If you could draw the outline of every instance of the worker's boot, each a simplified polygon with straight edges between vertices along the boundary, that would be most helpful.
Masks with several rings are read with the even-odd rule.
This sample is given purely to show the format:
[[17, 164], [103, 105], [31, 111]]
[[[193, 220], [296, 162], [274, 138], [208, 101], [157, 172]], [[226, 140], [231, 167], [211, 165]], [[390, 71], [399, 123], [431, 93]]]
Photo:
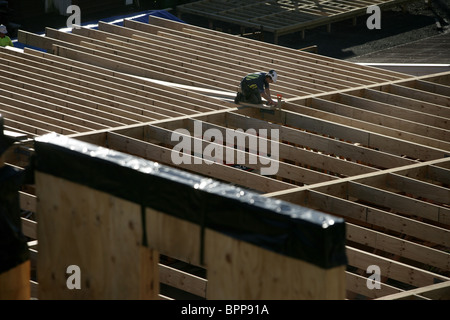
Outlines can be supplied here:
[[242, 99], [242, 94], [239, 92], [238, 91], [234, 100], [235, 104], [239, 104], [239, 103]]

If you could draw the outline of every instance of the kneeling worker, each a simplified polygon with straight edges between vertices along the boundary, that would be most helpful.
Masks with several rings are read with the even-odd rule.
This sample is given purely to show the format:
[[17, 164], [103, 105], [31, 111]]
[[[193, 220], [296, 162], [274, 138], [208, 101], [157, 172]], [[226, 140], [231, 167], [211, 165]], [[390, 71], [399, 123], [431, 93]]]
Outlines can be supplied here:
[[240, 92], [238, 92], [235, 99], [235, 103], [239, 104], [240, 102], [245, 103], [245, 102], [253, 104], [263, 104], [261, 96], [267, 100], [267, 104], [272, 105], [278, 104], [271, 98], [269, 83], [276, 83], [277, 79], [277, 74], [275, 70], [271, 70], [265, 74], [265, 72], [253, 73], [247, 75], [241, 80], [240, 87]]

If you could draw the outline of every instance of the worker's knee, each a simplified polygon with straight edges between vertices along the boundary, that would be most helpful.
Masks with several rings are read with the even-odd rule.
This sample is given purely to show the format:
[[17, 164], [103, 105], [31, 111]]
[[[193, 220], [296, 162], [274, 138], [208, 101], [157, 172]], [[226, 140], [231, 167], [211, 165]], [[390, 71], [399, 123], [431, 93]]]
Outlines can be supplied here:
[[261, 96], [253, 95], [251, 95], [248, 102], [250, 103], [257, 104], [261, 104], [262, 102]]

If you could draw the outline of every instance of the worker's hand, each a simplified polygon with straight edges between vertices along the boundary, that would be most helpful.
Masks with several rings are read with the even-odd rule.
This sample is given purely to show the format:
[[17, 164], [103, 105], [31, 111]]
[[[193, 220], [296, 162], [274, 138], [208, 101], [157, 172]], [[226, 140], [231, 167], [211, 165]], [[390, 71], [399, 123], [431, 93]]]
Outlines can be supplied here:
[[270, 105], [277, 105], [277, 103], [275, 101], [271, 100], [267, 103]]

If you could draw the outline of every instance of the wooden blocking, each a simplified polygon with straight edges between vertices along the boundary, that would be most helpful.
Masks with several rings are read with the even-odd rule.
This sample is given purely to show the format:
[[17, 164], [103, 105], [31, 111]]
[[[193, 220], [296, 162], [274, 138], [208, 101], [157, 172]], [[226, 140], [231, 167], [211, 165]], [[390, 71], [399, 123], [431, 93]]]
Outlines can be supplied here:
[[208, 272], [207, 299], [263, 300], [267, 299], [276, 300], [297, 299], [302, 300], [321, 299], [345, 299], [345, 266], [341, 266], [325, 269], [313, 264], [279, 254], [211, 230], [206, 230], [205, 239], [205, 260]]
[[[159, 254], [143, 245], [143, 231], [141, 217], [141, 207], [137, 204], [113, 196], [103, 192], [38, 171], [36, 175], [37, 206], [39, 251], [37, 262], [38, 276], [38, 299], [158, 299], [159, 288], [158, 271]], [[68, 271], [69, 266], [79, 266], [79, 289], [69, 287], [77, 284], [76, 271]]]

